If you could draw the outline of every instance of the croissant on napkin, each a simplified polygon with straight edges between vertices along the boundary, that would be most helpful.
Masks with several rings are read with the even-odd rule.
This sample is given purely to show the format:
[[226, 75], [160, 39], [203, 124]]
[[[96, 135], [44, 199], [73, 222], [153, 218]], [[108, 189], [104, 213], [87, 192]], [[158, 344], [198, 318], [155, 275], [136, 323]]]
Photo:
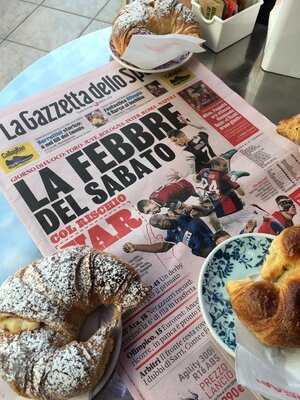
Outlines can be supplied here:
[[268, 346], [279, 347], [300, 347], [300, 226], [295, 226], [286, 229], [278, 236], [274, 240], [270, 246], [269, 253], [263, 265], [260, 275], [260, 279], [255, 281], [249, 278], [238, 281], [231, 281], [227, 283], [227, 288], [233, 308], [238, 317], [251, 332], [264, 344]]

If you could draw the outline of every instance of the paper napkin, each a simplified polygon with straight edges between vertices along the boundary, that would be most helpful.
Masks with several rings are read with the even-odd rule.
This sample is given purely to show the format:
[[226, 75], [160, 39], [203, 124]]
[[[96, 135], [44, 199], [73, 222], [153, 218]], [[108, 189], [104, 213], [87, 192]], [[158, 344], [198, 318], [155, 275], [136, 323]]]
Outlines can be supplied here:
[[300, 377], [299, 373], [300, 365], [300, 349], [286, 349], [272, 348], [265, 346], [259, 342], [253, 334], [236, 318], [235, 324], [237, 337], [236, 359], [235, 361], [237, 380], [240, 384], [271, 399], [287, 400], [296, 399], [300, 399]]

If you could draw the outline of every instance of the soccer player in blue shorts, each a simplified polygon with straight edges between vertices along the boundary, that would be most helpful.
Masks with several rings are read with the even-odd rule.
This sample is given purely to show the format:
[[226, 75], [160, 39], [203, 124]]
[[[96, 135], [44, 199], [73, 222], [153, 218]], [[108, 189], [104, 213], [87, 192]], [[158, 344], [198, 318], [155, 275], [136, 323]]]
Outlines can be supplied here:
[[204, 257], [206, 257], [214, 247], [213, 233], [206, 223], [199, 218], [193, 218], [187, 215], [181, 215], [175, 219], [171, 218], [167, 215], [162, 215], [154, 214], [150, 219], [150, 224], [155, 227], [166, 231], [164, 240], [160, 242], [149, 244], [136, 244], [129, 242], [124, 244], [123, 249], [125, 252], [130, 253], [137, 251], [152, 253], [159, 253], [168, 251], [178, 243], [182, 243], [189, 247], [194, 255]]

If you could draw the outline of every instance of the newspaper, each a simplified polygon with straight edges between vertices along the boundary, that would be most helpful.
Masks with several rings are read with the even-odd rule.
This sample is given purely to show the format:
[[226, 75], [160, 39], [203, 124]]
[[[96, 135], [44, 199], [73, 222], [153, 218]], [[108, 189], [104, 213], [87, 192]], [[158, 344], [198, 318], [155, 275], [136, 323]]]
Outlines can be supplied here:
[[0, 115], [0, 182], [3, 191], [44, 255], [75, 245], [86, 245], [113, 253], [132, 264], [153, 289], [146, 303], [123, 320], [123, 344], [119, 367], [121, 377], [136, 400], [176, 399], [181, 400], [212, 400], [253, 399], [253, 395], [236, 382], [234, 369], [214, 343], [202, 318], [197, 299], [197, 279], [204, 259], [217, 244], [230, 236], [243, 232], [256, 231], [277, 234], [284, 228], [300, 221], [300, 159], [297, 146], [276, 134], [274, 125], [250, 106], [195, 59], [178, 70], [160, 75], [147, 75], [122, 68], [115, 62], [3, 111]]

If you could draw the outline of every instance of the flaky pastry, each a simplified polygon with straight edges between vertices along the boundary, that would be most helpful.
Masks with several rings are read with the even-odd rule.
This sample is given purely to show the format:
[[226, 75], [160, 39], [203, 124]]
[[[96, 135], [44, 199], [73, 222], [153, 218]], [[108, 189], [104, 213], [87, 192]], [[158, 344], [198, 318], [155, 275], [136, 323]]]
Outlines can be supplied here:
[[286, 228], [281, 234], [274, 239], [270, 247], [268, 256], [267, 256], [262, 268], [259, 280], [255, 281], [249, 278], [238, 281], [231, 281], [227, 283], [227, 288], [233, 308], [238, 317], [251, 332], [264, 344], [268, 346], [285, 347], [300, 347], [300, 226]]
[[[108, 254], [98, 252], [87, 247], [74, 247], [41, 260], [25, 267], [8, 279], [0, 288], [0, 375], [19, 394], [26, 397], [45, 400], [64, 400], [92, 389], [101, 378], [106, 368], [114, 343], [112, 333], [122, 312], [137, 306], [146, 296], [148, 289], [140, 280], [136, 272], [127, 264]], [[101, 327], [85, 342], [78, 341], [80, 329], [88, 315], [101, 305], [113, 304], [116, 311], [112, 321]]]
[[277, 127], [277, 132], [281, 135], [288, 138], [289, 139], [299, 145], [300, 145], [300, 115], [296, 115], [296, 116], [280, 121]]
[[137, 0], [127, 5], [121, 9], [115, 19], [113, 24], [111, 41], [114, 48], [119, 55], [123, 54], [129, 43], [133, 34], [156, 34], [161, 35], [173, 33], [190, 35], [200, 37], [200, 28], [190, 9], [188, 8], [178, 0]]

